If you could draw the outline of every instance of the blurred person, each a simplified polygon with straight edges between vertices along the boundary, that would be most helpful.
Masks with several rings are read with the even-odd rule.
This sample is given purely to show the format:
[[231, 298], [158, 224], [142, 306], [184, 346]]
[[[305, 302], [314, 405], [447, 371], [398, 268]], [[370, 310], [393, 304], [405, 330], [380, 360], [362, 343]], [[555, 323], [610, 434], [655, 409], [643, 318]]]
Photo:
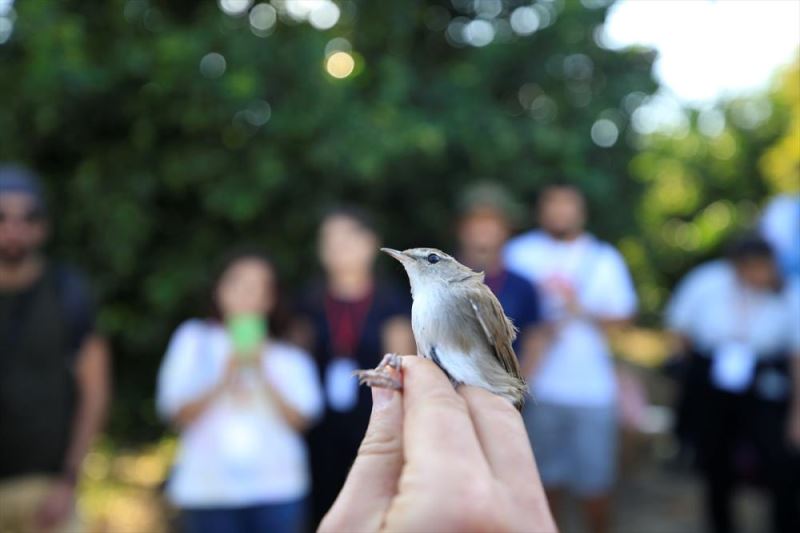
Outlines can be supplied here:
[[789, 195], [778, 195], [771, 200], [765, 209], [760, 222], [760, 231], [763, 236], [770, 244], [775, 252], [781, 268], [785, 276], [800, 276], [800, 194]]
[[[534, 358], [539, 349], [535, 343], [539, 337], [535, 331], [540, 319], [539, 300], [535, 287], [530, 281], [506, 268], [503, 259], [503, 249], [511, 234], [514, 221], [518, 219], [520, 209], [507, 192], [498, 185], [487, 183], [477, 185], [467, 190], [461, 198], [456, 229], [458, 244], [458, 257], [461, 262], [474, 270], [484, 272], [486, 284], [498, 298], [507, 316], [511, 318], [519, 333], [513, 347], [518, 356], [524, 361]], [[531, 357], [525, 357], [524, 353], [531, 352]]]
[[615, 481], [618, 443], [617, 390], [614, 367], [607, 339], [607, 330], [627, 325], [635, 313], [637, 299], [630, 276], [621, 254], [609, 244], [600, 241], [584, 230], [587, 215], [584, 195], [576, 186], [556, 183], [541, 190], [538, 206], [540, 230], [533, 230], [511, 240], [506, 248], [504, 257], [509, 268], [536, 284], [542, 297], [545, 326], [540, 329], [540, 351], [524, 364], [535, 402], [528, 402], [524, 415], [545, 489], [556, 513], [563, 493], [567, 491], [580, 498], [590, 530], [597, 533], [608, 531], [610, 519], [610, 496]]
[[180, 447], [175, 465], [167, 484], [167, 496], [182, 511], [182, 525], [188, 533], [226, 533], [260, 531], [296, 533], [305, 530], [307, 515], [307, 499], [310, 487], [307, 452], [302, 434], [322, 411], [322, 399], [318, 379], [311, 356], [299, 348], [280, 340], [282, 329], [276, 268], [271, 260], [257, 251], [244, 250], [233, 253], [225, 259], [212, 287], [213, 310], [211, 319], [193, 319], [183, 323], [173, 335], [159, 372], [157, 401], [159, 412], [179, 429]]
[[556, 530], [539, 477], [521, 416], [508, 401], [481, 388], [461, 385], [456, 390], [438, 365], [421, 357], [407, 356], [402, 359], [403, 392], [374, 387], [372, 413], [368, 428], [344, 487], [320, 527], [320, 532], [383, 531], [507, 531], [552, 533]]
[[760, 237], [749, 234], [732, 243], [726, 257], [698, 266], [680, 282], [667, 308], [667, 324], [678, 336], [690, 356], [686, 395], [694, 422], [690, 432], [694, 438], [706, 484], [708, 517], [713, 531], [718, 533], [735, 531], [731, 506], [732, 494], [736, 479], [735, 456], [738, 445], [746, 441], [754, 446], [773, 504], [773, 531], [800, 532], [798, 490], [800, 475], [797, 461], [800, 448], [800, 287], [798, 280], [783, 280], [771, 247]]
[[372, 221], [366, 213], [356, 208], [345, 207], [330, 211], [321, 220], [318, 237], [318, 251], [325, 278], [307, 289], [302, 305], [310, 335], [306, 341], [313, 352], [325, 391], [325, 413], [323, 419], [309, 434], [313, 475], [312, 495], [315, 525], [330, 507], [344, 482], [367, 426], [371, 405], [369, 390], [359, 386], [352, 372], [360, 368], [374, 368], [386, 352], [407, 353], [415, 351], [410, 322], [410, 299], [408, 291], [376, 278], [374, 265], [380, 242]]
[[83, 529], [75, 509], [76, 489], [82, 462], [103, 422], [109, 398], [109, 357], [106, 343], [96, 331], [92, 304], [85, 282], [78, 273], [46, 257], [42, 249], [48, 234], [48, 218], [43, 194], [37, 176], [22, 167], [5, 165], [0, 168], [0, 510], [0, 531], [73, 531]]

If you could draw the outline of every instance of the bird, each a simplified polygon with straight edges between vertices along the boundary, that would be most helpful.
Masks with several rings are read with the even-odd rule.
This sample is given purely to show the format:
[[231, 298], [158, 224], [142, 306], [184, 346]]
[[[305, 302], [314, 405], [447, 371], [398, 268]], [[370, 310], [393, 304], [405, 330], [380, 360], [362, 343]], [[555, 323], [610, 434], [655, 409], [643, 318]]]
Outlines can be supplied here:
[[[429, 359], [439, 366], [455, 386], [464, 384], [483, 388], [510, 401], [518, 410], [522, 407], [527, 391], [512, 344], [517, 335], [517, 330], [490, 289], [484, 282], [484, 273], [475, 271], [458, 262], [455, 258], [435, 248], [413, 248], [402, 251], [389, 248], [380, 248], [383, 252], [400, 262], [406, 270], [409, 279], [413, 301], [412, 310], [412, 327], [419, 356]], [[361, 384], [399, 389], [403, 386], [390, 372], [389, 367], [400, 371], [401, 359], [395, 354], [387, 354], [375, 369], [358, 371], [357, 375]]]

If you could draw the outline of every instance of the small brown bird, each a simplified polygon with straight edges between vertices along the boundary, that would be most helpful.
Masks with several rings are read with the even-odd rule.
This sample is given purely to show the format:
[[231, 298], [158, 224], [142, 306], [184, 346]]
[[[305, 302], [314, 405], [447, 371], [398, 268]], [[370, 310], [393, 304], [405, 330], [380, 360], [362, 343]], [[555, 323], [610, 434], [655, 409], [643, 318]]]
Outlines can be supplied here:
[[[473, 271], [442, 251], [431, 248], [415, 248], [402, 251], [386, 248], [380, 249], [399, 261], [404, 267], [409, 277], [413, 299], [412, 326], [417, 345], [418, 355], [432, 360], [444, 371], [454, 385], [465, 384], [484, 388], [509, 400], [518, 408], [522, 406], [527, 389], [511, 344], [516, 336], [516, 329], [509, 318], [505, 316], [501, 304], [484, 282], [484, 274]], [[358, 375], [361, 382], [373, 386], [400, 388], [400, 383], [387, 372], [386, 367], [399, 368], [400, 357], [389, 353], [375, 370], [360, 371]]]

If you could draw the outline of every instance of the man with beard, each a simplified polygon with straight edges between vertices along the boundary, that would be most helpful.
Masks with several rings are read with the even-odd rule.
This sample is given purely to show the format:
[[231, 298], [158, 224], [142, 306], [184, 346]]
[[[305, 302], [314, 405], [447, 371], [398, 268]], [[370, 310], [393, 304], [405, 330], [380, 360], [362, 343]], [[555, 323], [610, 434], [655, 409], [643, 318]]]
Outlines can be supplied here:
[[626, 324], [633, 317], [636, 306], [636, 294], [622, 256], [614, 247], [597, 239], [585, 231], [586, 215], [585, 197], [578, 188], [566, 183], [545, 187], [540, 194], [538, 209], [540, 228], [517, 237], [506, 246], [505, 260], [508, 267], [536, 284], [542, 297], [544, 322], [542, 348], [535, 361], [526, 365], [527, 375], [535, 402], [528, 402], [524, 414], [542, 479], [554, 514], [558, 512], [559, 497], [567, 491], [581, 500], [590, 531], [600, 533], [608, 530], [610, 522], [610, 496], [615, 477], [617, 448], [616, 387], [615, 373], [607, 338], [608, 331]]
[[0, 421], [0, 531], [72, 531], [80, 528], [75, 510], [75, 489], [83, 459], [102, 423], [109, 396], [108, 353], [105, 343], [95, 331], [93, 314], [85, 284], [76, 273], [47, 259], [42, 251], [48, 232], [46, 208], [41, 188], [35, 175], [20, 166], [0, 165]]

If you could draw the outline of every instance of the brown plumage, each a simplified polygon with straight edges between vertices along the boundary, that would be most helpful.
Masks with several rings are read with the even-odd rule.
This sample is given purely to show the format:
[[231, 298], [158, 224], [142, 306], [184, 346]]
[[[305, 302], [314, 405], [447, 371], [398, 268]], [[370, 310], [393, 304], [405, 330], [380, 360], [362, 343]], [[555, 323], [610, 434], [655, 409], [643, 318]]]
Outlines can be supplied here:
[[522, 406], [527, 389], [511, 344], [516, 336], [516, 328], [504, 313], [501, 304], [483, 281], [485, 275], [471, 270], [440, 250], [429, 248], [416, 248], [403, 251], [381, 249], [402, 263], [408, 273], [414, 302], [412, 310], [412, 324], [419, 355], [431, 359], [443, 369], [453, 383], [457, 385], [462, 383], [481, 387], [506, 398], [519, 408]]

